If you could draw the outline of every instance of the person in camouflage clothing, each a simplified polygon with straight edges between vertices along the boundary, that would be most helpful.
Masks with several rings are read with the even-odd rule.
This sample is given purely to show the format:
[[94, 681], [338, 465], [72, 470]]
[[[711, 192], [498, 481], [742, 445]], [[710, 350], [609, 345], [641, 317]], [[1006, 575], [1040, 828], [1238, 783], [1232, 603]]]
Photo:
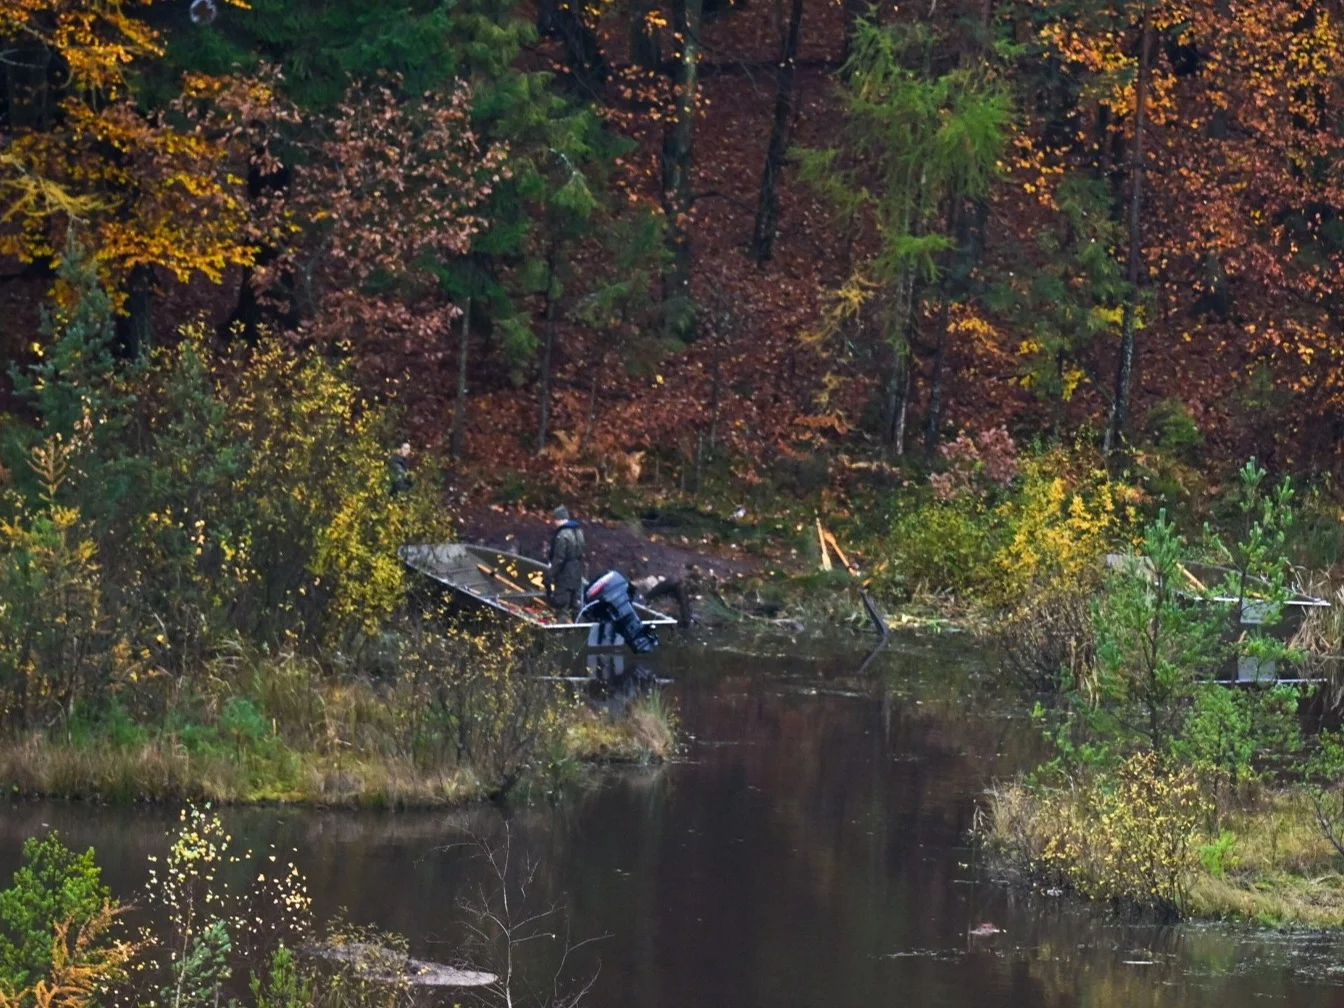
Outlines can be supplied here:
[[572, 519], [567, 508], [563, 504], [553, 511], [553, 530], [548, 559], [549, 567], [546, 577], [546, 584], [551, 603], [556, 608], [572, 616], [576, 615], [581, 605], [585, 543], [580, 523]]

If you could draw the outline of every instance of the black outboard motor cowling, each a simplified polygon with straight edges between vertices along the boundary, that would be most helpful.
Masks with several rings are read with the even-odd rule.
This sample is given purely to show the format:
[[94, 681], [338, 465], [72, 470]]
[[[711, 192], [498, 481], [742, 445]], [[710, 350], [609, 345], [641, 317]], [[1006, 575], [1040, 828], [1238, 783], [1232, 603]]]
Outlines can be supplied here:
[[617, 571], [612, 570], [605, 573], [588, 587], [584, 596], [585, 604], [579, 615], [580, 622], [585, 618], [613, 624], [635, 654], [651, 653], [659, 644], [658, 638], [653, 628], [644, 625], [631, 603], [632, 589], [627, 579]]

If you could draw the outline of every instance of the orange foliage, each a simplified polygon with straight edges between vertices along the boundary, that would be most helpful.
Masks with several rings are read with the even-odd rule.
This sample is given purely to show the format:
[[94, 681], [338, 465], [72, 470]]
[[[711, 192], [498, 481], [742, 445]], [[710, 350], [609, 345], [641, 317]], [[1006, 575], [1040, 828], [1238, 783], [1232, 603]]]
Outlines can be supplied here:
[[124, 908], [108, 904], [73, 933], [69, 922], [56, 924], [52, 947], [52, 966], [47, 976], [37, 980], [30, 988], [9, 994], [0, 988], [0, 1008], [89, 1008], [116, 982], [125, 978], [125, 967], [141, 946], [125, 940], [105, 941], [105, 935]]
[[[192, 80], [173, 109], [145, 114], [135, 102], [126, 77], [134, 61], [162, 54], [160, 35], [117, 0], [7, 0], [0, 8], [0, 37], [17, 38], [34, 53], [67, 71], [64, 85], [49, 97], [45, 80], [31, 85], [32, 116], [17, 124], [0, 160], [0, 193], [6, 196], [0, 252], [26, 262], [42, 258], [58, 259], [69, 227], [81, 230], [104, 275], [115, 284], [138, 265], [166, 267], [181, 281], [197, 273], [217, 283], [229, 266], [251, 264], [255, 255], [238, 175], [228, 170], [236, 135], [207, 132], [194, 117], [203, 99], [225, 89], [203, 78]], [[60, 111], [55, 116], [44, 110], [53, 102]], [[186, 114], [184, 127], [168, 122]]]

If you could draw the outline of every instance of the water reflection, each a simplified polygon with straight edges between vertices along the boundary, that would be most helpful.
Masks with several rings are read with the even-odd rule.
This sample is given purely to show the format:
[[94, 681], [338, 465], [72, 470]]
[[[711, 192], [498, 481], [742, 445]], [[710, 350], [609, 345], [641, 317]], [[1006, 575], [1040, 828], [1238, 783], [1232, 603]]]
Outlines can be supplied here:
[[[976, 799], [988, 781], [1034, 759], [1037, 743], [1029, 725], [987, 686], [983, 658], [964, 643], [896, 641], [862, 677], [853, 674], [865, 652], [770, 656], [672, 645], [658, 655], [650, 671], [675, 680], [667, 689], [691, 738], [684, 759], [667, 767], [611, 774], [600, 786], [552, 806], [533, 806], [508, 813], [515, 840], [543, 863], [536, 899], [566, 901], [576, 935], [609, 934], [591, 953], [603, 971], [589, 1003], [598, 1007], [1001, 1005], [1010, 1006], [1249, 1006], [1270, 998], [1284, 1005], [1322, 1006], [1344, 1002], [1335, 973], [1343, 945], [1328, 936], [1282, 936], [1249, 929], [1132, 927], [1062, 901], [1026, 899], [984, 880], [966, 840]], [[457, 941], [455, 901], [477, 872], [463, 850], [445, 847], [465, 831], [497, 835], [505, 812], [480, 808], [451, 814], [307, 813], [279, 810], [230, 810], [228, 825], [256, 851], [295, 849], [321, 913], [347, 907], [351, 918], [406, 932], [420, 953], [446, 958]], [[50, 822], [76, 843], [96, 845], [115, 889], [128, 894], [144, 879], [145, 856], [159, 851], [172, 814], [156, 809], [113, 810], [48, 804], [11, 806], [0, 824], [0, 870], [10, 870], [22, 838]], [[990, 921], [1003, 933], [977, 938], [970, 931]]]

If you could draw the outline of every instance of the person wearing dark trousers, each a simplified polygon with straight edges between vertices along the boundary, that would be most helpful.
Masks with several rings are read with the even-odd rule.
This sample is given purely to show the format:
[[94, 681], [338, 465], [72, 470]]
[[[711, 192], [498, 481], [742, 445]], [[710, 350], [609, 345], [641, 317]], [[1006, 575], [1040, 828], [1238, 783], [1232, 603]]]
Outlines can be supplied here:
[[556, 609], [567, 613], [572, 617], [576, 615], [581, 605], [585, 543], [580, 523], [571, 517], [567, 508], [563, 504], [553, 511], [553, 531], [549, 549], [546, 585], [551, 603]]

